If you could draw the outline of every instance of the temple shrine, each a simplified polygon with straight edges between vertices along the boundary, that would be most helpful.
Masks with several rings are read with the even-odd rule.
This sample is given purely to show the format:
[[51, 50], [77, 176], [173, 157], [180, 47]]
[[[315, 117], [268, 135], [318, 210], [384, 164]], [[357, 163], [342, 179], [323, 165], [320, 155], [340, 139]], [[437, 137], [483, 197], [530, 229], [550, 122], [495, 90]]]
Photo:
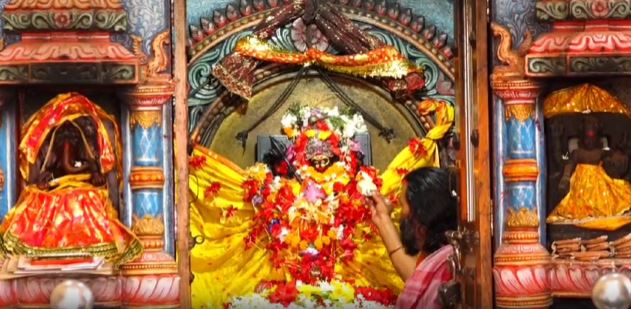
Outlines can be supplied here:
[[0, 308], [503, 308], [631, 308], [631, 73], [631, 0], [0, 0]]

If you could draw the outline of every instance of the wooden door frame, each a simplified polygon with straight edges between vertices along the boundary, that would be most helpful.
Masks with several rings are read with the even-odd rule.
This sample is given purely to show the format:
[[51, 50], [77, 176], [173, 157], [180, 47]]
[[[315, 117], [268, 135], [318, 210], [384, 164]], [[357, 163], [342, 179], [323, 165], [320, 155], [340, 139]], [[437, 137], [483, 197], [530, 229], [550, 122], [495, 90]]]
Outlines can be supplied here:
[[189, 213], [188, 168], [188, 157], [187, 153], [188, 141], [188, 111], [187, 100], [188, 96], [187, 85], [187, 57], [186, 53], [187, 39], [186, 0], [173, 0], [172, 48], [173, 54], [175, 88], [174, 129], [175, 176], [176, 212], [176, 252], [180, 282], [180, 308], [192, 308], [191, 287], [190, 248]]
[[[458, 52], [456, 75], [456, 101], [458, 105], [458, 120], [461, 145], [458, 156], [458, 164], [460, 175], [460, 217], [461, 227], [465, 232], [465, 241], [471, 246], [473, 257], [463, 254], [463, 264], [465, 259], [475, 259], [475, 273], [464, 273], [461, 279], [464, 307], [473, 306], [473, 308], [493, 308], [492, 249], [492, 219], [490, 146], [491, 134], [489, 87], [489, 68], [488, 5], [487, 1], [467, 0], [456, 0], [455, 5], [456, 39]], [[470, 116], [467, 120], [467, 104], [476, 111], [468, 111]]]

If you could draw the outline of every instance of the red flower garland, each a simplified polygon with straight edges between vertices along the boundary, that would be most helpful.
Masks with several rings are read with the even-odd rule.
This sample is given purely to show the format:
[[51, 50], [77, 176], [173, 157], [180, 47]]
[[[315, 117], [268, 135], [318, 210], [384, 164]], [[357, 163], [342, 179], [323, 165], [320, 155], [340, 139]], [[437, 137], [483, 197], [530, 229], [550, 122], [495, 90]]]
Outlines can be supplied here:
[[[364, 239], [370, 236], [358, 234], [354, 227], [362, 223], [370, 223], [370, 210], [363, 195], [358, 192], [356, 182], [352, 181], [346, 185], [339, 183], [334, 184], [334, 194], [339, 204], [334, 211], [332, 222], [316, 222], [301, 218], [307, 214], [304, 209], [294, 209], [296, 218], [290, 220], [289, 213], [297, 198], [288, 182], [282, 182], [279, 188], [273, 189], [274, 177], [267, 177], [262, 186], [257, 186], [255, 182], [251, 181], [246, 185], [250, 202], [255, 199], [260, 201], [254, 219], [255, 224], [245, 239], [246, 247], [251, 248], [258, 240], [267, 239], [266, 248], [270, 254], [270, 260], [275, 268], [282, 268], [289, 272], [294, 280], [299, 280], [307, 284], [314, 284], [321, 280], [331, 281], [335, 274], [335, 266], [336, 262], [353, 258], [357, 247], [356, 239]], [[381, 188], [381, 181], [375, 168], [361, 167], [360, 170], [372, 178], [377, 186]], [[298, 256], [285, 254], [288, 250], [301, 252]], [[293, 242], [288, 240], [289, 233], [294, 233], [296, 238]], [[263, 188], [255, 193], [254, 187]]]
[[387, 289], [378, 289], [367, 287], [360, 287], [356, 289], [356, 294], [364, 296], [364, 300], [377, 302], [383, 305], [388, 306], [394, 305], [396, 301], [397, 297], [394, 293]]
[[293, 302], [297, 299], [298, 295], [298, 289], [297, 291], [295, 280], [294, 282], [282, 283], [278, 284], [276, 289], [274, 293], [269, 296], [269, 300], [274, 303], [279, 303], [286, 307], [287, 307]]
[[[310, 165], [306, 151], [310, 138], [319, 138], [331, 145], [331, 150], [344, 164], [347, 172], [351, 179], [349, 183], [335, 182], [335, 178], [328, 183], [319, 183], [308, 174], [302, 174], [301, 191], [307, 193], [307, 184], [332, 185], [333, 192], [327, 197], [295, 194], [292, 180], [274, 178], [270, 171], [263, 182], [248, 180], [243, 185], [245, 192], [245, 201], [253, 204], [256, 210], [251, 230], [244, 240], [247, 249], [255, 245], [266, 248], [271, 262], [275, 269], [287, 271], [293, 282], [265, 282], [258, 287], [268, 291], [276, 287], [275, 291], [268, 297], [269, 301], [287, 306], [296, 300], [298, 293], [295, 282], [300, 281], [306, 284], [314, 285], [321, 281], [329, 282], [335, 278], [335, 265], [353, 259], [359, 243], [373, 237], [372, 232], [358, 227], [363, 224], [372, 226], [371, 220], [371, 210], [364, 196], [358, 190], [355, 178], [360, 171], [372, 179], [379, 190], [383, 184], [376, 169], [362, 165], [357, 152], [350, 150], [342, 153], [340, 136], [332, 132], [326, 121], [319, 120], [310, 125], [310, 129], [303, 129], [294, 140], [289, 163], [281, 163], [275, 169], [276, 174], [287, 175], [290, 163], [299, 170]], [[391, 300], [386, 292], [364, 288], [365, 299], [390, 305]]]

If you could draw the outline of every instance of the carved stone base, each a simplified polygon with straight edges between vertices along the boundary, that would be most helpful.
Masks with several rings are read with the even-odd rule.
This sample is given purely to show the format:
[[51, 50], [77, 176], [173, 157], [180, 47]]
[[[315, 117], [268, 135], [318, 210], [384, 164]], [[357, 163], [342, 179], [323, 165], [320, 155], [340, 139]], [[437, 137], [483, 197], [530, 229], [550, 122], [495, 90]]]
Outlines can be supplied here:
[[80, 281], [87, 285], [93, 293], [95, 300], [95, 305], [99, 307], [108, 307], [119, 308], [122, 306], [123, 294], [122, 295], [123, 279], [119, 276], [100, 276], [78, 275], [59, 276], [59, 275], [39, 275], [35, 276], [3, 280], [0, 280], [0, 308], [49, 308], [51, 291], [59, 284], [65, 280], [70, 279]]
[[10, 308], [15, 307], [18, 303], [17, 296], [15, 292], [13, 281], [9, 280], [0, 280], [0, 308]]
[[493, 270], [495, 281], [496, 304], [498, 308], [549, 308], [552, 304], [552, 300], [548, 275], [550, 267], [550, 256], [546, 249], [538, 242], [538, 234], [536, 229], [523, 229], [521, 230], [510, 230], [505, 232], [504, 242], [497, 251], [495, 255], [495, 265]]
[[96, 307], [129, 308], [179, 308], [179, 291], [180, 277], [176, 274], [170, 275], [152, 275], [124, 277], [120, 276], [56, 276], [46, 275], [0, 280], [0, 308], [49, 308], [51, 292], [58, 284], [68, 279], [80, 281], [87, 285], [94, 293]]
[[49, 308], [51, 291], [60, 283], [69, 279], [80, 281], [87, 285], [95, 296], [95, 307], [130, 308], [179, 308], [180, 279], [177, 270], [177, 266], [173, 258], [164, 252], [152, 251], [146, 251], [141, 258], [133, 263], [122, 265], [122, 271], [114, 275], [95, 275], [66, 273], [33, 275], [26, 277], [17, 277], [4, 273], [0, 273], [0, 308]]
[[[125, 279], [123, 298], [123, 302], [126, 308], [179, 308], [180, 278], [178, 274], [177, 264], [173, 258], [168, 254], [162, 251], [163, 242], [162, 236], [157, 233], [154, 236], [146, 235], [139, 237], [145, 249], [142, 255], [136, 261], [120, 266]], [[135, 225], [137, 229], [139, 225]]]
[[631, 259], [603, 259], [596, 261], [575, 261], [564, 259], [552, 260], [552, 266], [549, 273], [550, 283], [552, 292], [554, 297], [575, 298], [591, 298], [592, 289], [598, 279], [603, 275], [613, 271], [617, 271], [627, 275], [631, 275]]
[[179, 308], [179, 295], [180, 277], [176, 274], [170, 275], [155, 275], [133, 276], [125, 278], [124, 303], [126, 308]]
[[122, 267], [125, 278], [124, 305], [128, 308], [175, 308], [179, 307], [179, 295], [180, 279], [177, 269], [177, 265], [174, 260], [169, 254], [159, 251], [145, 251], [139, 259]]

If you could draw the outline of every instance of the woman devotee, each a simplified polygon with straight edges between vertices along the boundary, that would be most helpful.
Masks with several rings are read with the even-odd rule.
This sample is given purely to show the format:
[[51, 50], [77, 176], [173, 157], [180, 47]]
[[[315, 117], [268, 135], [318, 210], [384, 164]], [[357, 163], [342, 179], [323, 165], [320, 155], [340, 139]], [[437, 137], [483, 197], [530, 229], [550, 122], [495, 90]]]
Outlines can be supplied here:
[[423, 309], [441, 308], [438, 291], [441, 285], [452, 279], [452, 273], [449, 266], [448, 257], [453, 254], [453, 247], [447, 243], [446, 231], [457, 229], [457, 198], [451, 194], [450, 184], [455, 184], [454, 175], [445, 169], [427, 167], [414, 170], [406, 176], [401, 210], [400, 235], [390, 215], [391, 210], [383, 197], [378, 193], [373, 195], [371, 203], [372, 209], [372, 218], [387, 249], [394, 267], [405, 282], [405, 286], [396, 303], [396, 309], [424, 308]]

